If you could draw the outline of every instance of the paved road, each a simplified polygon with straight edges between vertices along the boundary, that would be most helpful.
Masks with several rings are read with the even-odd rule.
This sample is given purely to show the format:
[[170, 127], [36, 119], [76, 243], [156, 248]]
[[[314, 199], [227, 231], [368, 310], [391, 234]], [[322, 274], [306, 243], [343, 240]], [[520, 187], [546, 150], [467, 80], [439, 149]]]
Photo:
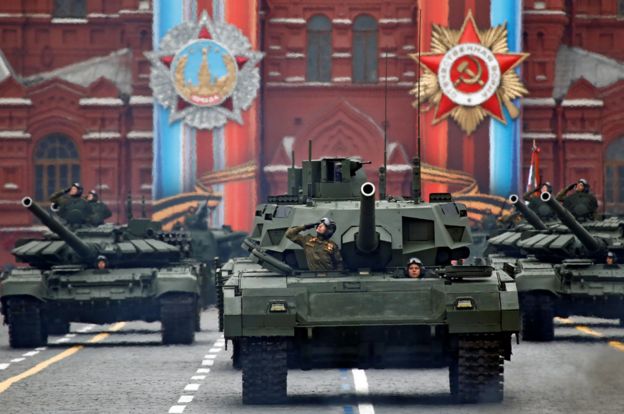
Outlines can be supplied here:
[[216, 312], [212, 310], [203, 313], [203, 329], [193, 346], [160, 346], [159, 324], [131, 323], [101, 326], [72, 324], [72, 333], [62, 337], [51, 337], [49, 347], [36, 350], [14, 350], [8, 347], [7, 327], [0, 327], [0, 410], [3, 414], [24, 413], [263, 413], [307, 413], [372, 414], [425, 412], [430, 413], [580, 413], [621, 413], [624, 390], [624, 330], [613, 321], [584, 318], [558, 321], [555, 342], [544, 344], [523, 343], [515, 347], [512, 361], [505, 364], [505, 400], [502, 404], [484, 405], [454, 405], [448, 396], [448, 370], [437, 369], [405, 371], [393, 370], [330, 370], [289, 372], [289, 402], [285, 406], [255, 407], [243, 406], [240, 401], [240, 372], [232, 370], [230, 363], [231, 350], [226, 351], [220, 334], [216, 329]]

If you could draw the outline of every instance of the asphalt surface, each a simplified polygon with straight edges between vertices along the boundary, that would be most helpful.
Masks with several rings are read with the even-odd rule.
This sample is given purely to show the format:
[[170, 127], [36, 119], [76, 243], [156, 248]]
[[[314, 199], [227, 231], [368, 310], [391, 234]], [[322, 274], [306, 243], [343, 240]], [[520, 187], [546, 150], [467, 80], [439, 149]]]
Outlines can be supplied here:
[[243, 406], [240, 400], [241, 374], [230, 367], [231, 348], [227, 352], [216, 326], [216, 312], [210, 309], [202, 315], [203, 328], [193, 346], [161, 346], [159, 325], [134, 322], [104, 326], [73, 324], [69, 336], [52, 336], [46, 349], [13, 350], [8, 346], [8, 327], [0, 327], [0, 410], [3, 414], [48, 413], [323, 413], [357, 414], [426, 412], [434, 413], [621, 413], [624, 390], [624, 331], [615, 321], [585, 318], [558, 320], [555, 341], [543, 344], [524, 342], [515, 346], [512, 361], [505, 364], [505, 401], [501, 404], [457, 405], [449, 398], [448, 369], [409, 370], [333, 370], [289, 371], [288, 404], [280, 406]]

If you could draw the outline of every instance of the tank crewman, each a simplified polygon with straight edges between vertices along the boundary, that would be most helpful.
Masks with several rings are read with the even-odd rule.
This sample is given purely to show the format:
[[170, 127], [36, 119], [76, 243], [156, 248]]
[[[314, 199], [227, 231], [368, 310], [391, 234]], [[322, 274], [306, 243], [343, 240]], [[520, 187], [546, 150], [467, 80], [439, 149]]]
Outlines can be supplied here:
[[[575, 183], [569, 185], [563, 189], [557, 194], [556, 199], [562, 203], [564, 207], [570, 211], [574, 215], [576, 219], [581, 221], [590, 220], [595, 220], [598, 206], [597, 200], [594, 194], [590, 192], [590, 187], [588, 181], [582, 177]], [[573, 194], [567, 195], [573, 188], [575, 190]]]
[[65, 189], [56, 192], [51, 196], [49, 200], [53, 203], [58, 205], [58, 207], [62, 207], [67, 204], [80, 199], [83, 192], [83, 188], [79, 182], [74, 182], [71, 186]]
[[609, 251], [606, 256], [605, 261], [605, 267], [619, 268], [619, 266], [617, 263], [617, 256], [614, 252], [610, 251]]
[[106, 256], [103, 255], [99, 255], [96, 260], [96, 268], [101, 271], [107, 270], [108, 266], [108, 262]]
[[[312, 271], [324, 271], [343, 270], [342, 256], [336, 243], [330, 240], [337, 228], [335, 222], [328, 218], [322, 218], [319, 223], [314, 223], [303, 226], [295, 226], [288, 229], [286, 233], [286, 237], [293, 242], [303, 247], [308, 267]], [[298, 234], [305, 230], [308, 230], [313, 228], [316, 230], [316, 236]]]
[[542, 193], [546, 192], [553, 193], [553, 188], [550, 182], [546, 181], [539, 186], [534, 189], [529, 191], [524, 194], [524, 200], [528, 201], [528, 207], [532, 210], [537, 214], [539, 218], [545, 221], [550, 221], [556, 219], [556, 215], [552, 209], [545, 203], [541, 202], [540, 197]]
[[414, 279], [418, 279], [423, 278], [427, 276], [427, 271], [424, 265], [420, 259], [416, 257], [411, 257], [408, 261], [406, 269], [406, 277]]
[[91, 225], [97, 226], [103, 224], [106, 219], [112, 216], [110, 209], [104, 203], [100, 201], [97, 193], [95, 190], [91, 190], [88, 194], [86, 198], [89, 208], [89, 216], [88, 220]]

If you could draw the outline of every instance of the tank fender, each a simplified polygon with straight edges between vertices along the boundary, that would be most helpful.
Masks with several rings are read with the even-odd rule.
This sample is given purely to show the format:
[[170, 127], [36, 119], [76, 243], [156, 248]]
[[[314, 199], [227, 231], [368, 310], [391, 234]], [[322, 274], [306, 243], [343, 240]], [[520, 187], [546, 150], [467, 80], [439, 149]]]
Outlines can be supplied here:
[[521, 273], [517, 274], [515, 281], [519, 294], [526, 293], [526, 292], [543, 291], [553, 295], [554, 296], [558, 296], [557, 289], [558, 282], [554, 272], [547, 274], [530, 274], [530, 275]]
[[196, 274], [189, 267], [174, 267], [172, 268], [154, 270], [156, 273], [155, 284], [156, 296], [159, 297], [166, 294], [173, 293], [187, 293], [199, 295], [199, 283]]
[[0, 284], [0, 296], [3, 302], [9, 297], [24, 296], [33, 297], [45, 303], [45, 286], [43, 282], [43, 277], [41, 272], [35, 270], [33, 271], [27, 272], [19, 270], [19, 275], [14, 271], [11, 275]]

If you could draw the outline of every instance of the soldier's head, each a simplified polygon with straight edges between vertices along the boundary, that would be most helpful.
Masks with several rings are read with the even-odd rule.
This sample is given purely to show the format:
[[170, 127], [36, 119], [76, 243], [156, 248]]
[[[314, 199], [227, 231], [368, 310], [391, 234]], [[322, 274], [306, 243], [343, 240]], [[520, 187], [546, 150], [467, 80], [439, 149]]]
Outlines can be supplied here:
[[546, 192], [551, 193], [553, 192], [553, 188], [551, 183], [547, 181], [543, 183], [540, 188], [540, 192], [542, 193]]
[[617, 257], [614, 252], [610, 251], [607, 253], [606, 260], [606, 264], [609, 265], [613, 265], [617, 263]]
[[423, 270], [424, 266], [422, 262], [419, 258], [415, 257], [411, 257], [408, 261], [406, 269], [407, 276], [410, 278], [420, 278], [422, 275]]
[[78, 197], [82, 196], [83, 190], [83, 188], [79, 182], [73, 182], [71, 186], [69, 191], [69, 195], [73, 197]]
[[94, 190], [90, 190], [87, 196], [87, 201], [93, 202], [97, 202], [99, 198], [97, 192]]
[[337, 227], [335, 222], [329, 218], [325, 217], [320, 220], [318, 225], [316, 226], [316, 230], [317, 236], [326, 239], [330, 239], [336, 231]]
[[582, 178], [578, 180], [575, 188], [576, 190], [576, 192], [589, 192], [589, 188], [590, 188], [589, 184], [587, 180], [583, 178]]
[[106, 256], [100, 255], [99, 255], [96, 260], [96, 266], [98, 270], [103, 270], [107, 268], [108, 266], [107, 260]]

